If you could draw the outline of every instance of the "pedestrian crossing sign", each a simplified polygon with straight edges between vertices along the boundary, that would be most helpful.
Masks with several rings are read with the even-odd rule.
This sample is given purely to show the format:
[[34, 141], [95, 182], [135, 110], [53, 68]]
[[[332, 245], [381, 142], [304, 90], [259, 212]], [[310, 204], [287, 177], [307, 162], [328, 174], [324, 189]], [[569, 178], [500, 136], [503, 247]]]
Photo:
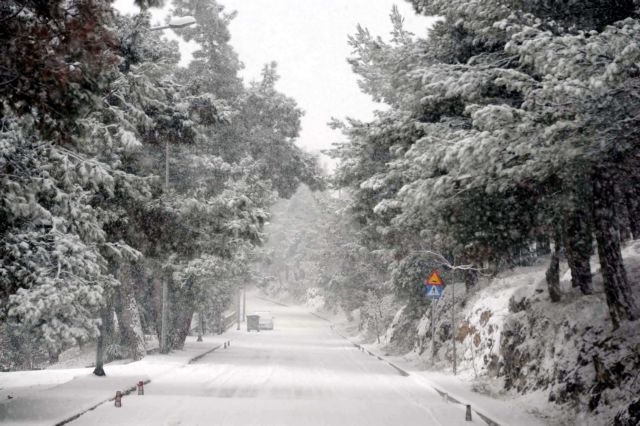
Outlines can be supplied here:
[[441, 285], [426, 285], [424, 288], [424, 294], [430, 299], [438, 299], [442, 296], [443, 286]]

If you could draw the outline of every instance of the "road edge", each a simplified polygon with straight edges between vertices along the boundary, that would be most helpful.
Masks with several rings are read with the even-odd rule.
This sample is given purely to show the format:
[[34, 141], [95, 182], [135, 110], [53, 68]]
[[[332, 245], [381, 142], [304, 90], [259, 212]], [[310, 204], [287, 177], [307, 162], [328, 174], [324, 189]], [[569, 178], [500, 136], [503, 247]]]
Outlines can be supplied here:
[[[111, 401], [115, 401], [115, 396], [114, 396], [97, 403], [88, 408], [82, 410], [82, 411], [54, 424], [53, 426], [63, 426], [76, 420], [85, 414], [89, 412], [94, 410], [100, 406]], [[181, 366], [175, 368], [180, 368], [198, 361], [207, 355], [221, 348], [223, 345], [218, 345], [216, 346], [190, 358], [185, 364]], [[137, 389], [137, 384], [131, 387], [126, 389], [121, 393], [123, 397], [128, 395]], [[142, 382], [145, 384], [151, 383], [152, 379], [148, 379]], [[230, 327], [226, 329], [228, 330]]]
[[[336, 334], [349, 342], [355, 347], [368, 354], [375, 357], [379, 360], [384, 362], [396, 370], [401, 376], [408, 377], [412, 375], [409, 371], [386, 359], [382, 356], [355, 342], [338, 331], [337, 331], [334, 323], [327, 319], [312, 312], [313, 315], [322, 319], [330, 323], [330, 327]], [[448, 401], [462, 405], [468, 405], [462, 400], [464, 399], [443, 390], [437, 386], [429, 382], [428, 386], [435, 390], [439, 395], [448, 399]], [[478, 410], [471, 405], [473, 412], [485, 422], [488, 426], [503, 426], [503, 424], [496, 421], [490, 416]], [[429, 381], [423, 378], [423, 380]]]

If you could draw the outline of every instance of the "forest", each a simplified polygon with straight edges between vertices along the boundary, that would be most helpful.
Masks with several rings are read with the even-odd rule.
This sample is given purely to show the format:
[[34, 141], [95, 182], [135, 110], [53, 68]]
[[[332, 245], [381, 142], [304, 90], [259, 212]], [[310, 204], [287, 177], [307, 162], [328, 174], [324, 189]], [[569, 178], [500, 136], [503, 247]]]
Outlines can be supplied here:
[[63, 349], [99, 338], [97, 374], [103, 374], [101, 363], [127, 355], [137, 360], [145, 355], [144, 333], [161, 335], [162, 300], [169, 304], [165, 351], [182, 347], [195, 311], [215, 322], [220, 320], [238, 284], [250, 280], [250, 262], [263, 237], [262, 228], [277, 197], [289, 197], [301, 183], [318, 190], [324, 185], [316, 158], [295, 146], [302, 112], [295, 101], [274, 89], [278, 76], [276, 63], [265, 64], [261, 80], [245, 84], [238, 76], [241, 63], [229, 42], [228, 23], [234, 16], [215, 3], [197, 0], [173, 2], [176, 16], [196, 16], [197, 26], [177, 30], [185, 40], [196, 40], [200, 46], [188, 68], [178, 67], [178, 44], [167, 42], [151, 25], [148, 10], [155, 3], [140, 1], [141, 12], [134, 16], [122, 16], [106, 1], [52, 1], [48, 2], [10, 1], [0, 5], [1, 130], [0, 135], [0, 305], [4, 340], [2, 355], [3, 368], [34, 367], [44, 358], [54, 362]]
[[[193, 16], [197, 24], [174, 29], [179, 36], [200, 46], [187, 67], [179, 67], [180, 50], [151, 25], [149, 8], [163, 5], [156, 0], [136, 0], [140, 14], [123, 16], [106, 0], [8, 1], [0, 3], [0, 338], [2, 370], [37, 368], [56, 361], [64, 349], [93, 342], [97, 349], [96, 375], [104, 374], [109, 360], [146, 356], [146, 335], [155, 335], [163, 352], [181, 348], [192, 330], [194, 315], [211, 330], [219, 330], [239, 288], [253, 282], [272, 296], [303, 302], [319, 300], [318, 309], [343, 314], [371, 339], [399, 353], [425, 353], [425, 346], [433, 345], [433, 362], [471, 362], [475, 372], [504, 378], [503, 388], [523, 393], [543, 389], [551, 402], [566, 405], [621, 426], [640, 423], [640, 334], [640, 269], [631, 252], [640, 234], [640, 5], [635, 0], [409, 0], [417, 14], [440, 17], [430, 30], [416, 35], [406, 30], [397, 7], [389, 13], [393, 31], [387, 39], [359, 25], [347, 39], [352, 52], [348, 59], [361, 90], [381, 106], [371, 121], [339, 116], [327, 124], [344, 136], [323, 154], [335, 161], [335, 170], [323, 170], [319, 158], [296, 146], [303, 111], [294, 99], [275, 89], [279, 78], [276, 62], [265, 64], [260, 80], [245, 82], [238, 76], [243, 65], [232, 46], [229, 24], [236, 15], [212, 0], [172, 0], [173, 17]], [[517, 291], [509, 301], [509, 317], [485, 343], [470, 309], [507, 274], [541, 265], [541, 287], [519, 299]], [[423, 293], [425, 277], [438, 268], [448, 286], [435, 314]], [[500, 341], [500, 355], [491, 351], [479, 362], [449, 347], [476, 338], [474, 352]], [[595, 326], [561, 316], [574, 308], [581, 318], [599, 318]], [[555, 365], [548, 371], [523, 372], [545, 358]], [[455, 307], [469, 315], [451, 323], [447, 312]], [[559, 348], [571, 340], [576, 353], [560, 354]]]

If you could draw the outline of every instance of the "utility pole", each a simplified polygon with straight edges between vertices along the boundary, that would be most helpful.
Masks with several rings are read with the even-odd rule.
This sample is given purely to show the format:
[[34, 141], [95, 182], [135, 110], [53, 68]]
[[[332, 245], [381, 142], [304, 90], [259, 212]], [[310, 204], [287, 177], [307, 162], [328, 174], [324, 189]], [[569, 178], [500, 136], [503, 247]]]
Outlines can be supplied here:
[[[168, 284], [169, 276], [168, 278], [168, 271], [163, 281], [162, 296], [161, 329], [160, 353], [168, 353], [167, 343], [168, 311]], [[168, 193], [169, 183], [169, 143], [167, 139], [165, 142], [165, 192]]]
[[456, 338], [455, 315], [455, 284], [452, 284], [452, 310], [451, 308], [452, 316], [452, 331], [453, 353], [453, 374], [456, 375], [457, 373], [457, 369], [456, 346]]
[[237, 330], [240, 330], [241, 316], [242, 318], [241, 307], [241, 290], [238, 286], [236, 298], [237, 300], [236, 308], [237, 314]]
[[168, 353], [167, 342], [167, 334], [168, 312], [168, 277], [164, 277], [162, 291], [162, 301], [161, 324], [161, 331], [160, 352], [164, 354], [164, 353]]
[[243, 298], [242, 317], [242, 321], [245, 322], [246, 320], [246, 287], [244, 287], [243, 290]]
[[431, 319], [432, 337], [431, 342], [432, 348], [432, 365], [435, 365], [436, 350], [435, 339], [435, 329], [436, 331], [435, 322], [435, 304], [437, 303], [437, 299], [433, 300], [431, 300]]
[[[161, 333], [160, 344], [160, 353], [168, 353], [167, 341], [168, 313], [168, 282], [169, 278], [168, 275], [164, 277], [162, 291]], [[183, 28], [197, 23], [194, 17], [186, 17], [178, 22], [170, 23], [166, 26], [160, 27], [150, 28], [149, 31], [157, 31], [166, 29]], [[168, 192], [169, 184], [169, 142], [168, 138], [165, 142], [165, 192]]]

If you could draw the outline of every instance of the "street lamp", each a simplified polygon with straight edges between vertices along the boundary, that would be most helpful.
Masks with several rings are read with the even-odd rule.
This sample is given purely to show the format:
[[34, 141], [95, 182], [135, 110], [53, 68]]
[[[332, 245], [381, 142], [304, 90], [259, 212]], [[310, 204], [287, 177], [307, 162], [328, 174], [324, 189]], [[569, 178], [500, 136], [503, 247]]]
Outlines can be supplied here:
[[[160, 352], [163, 353], [168, 353], [167, 342], [168, 305], [168, 278], [163, 279], [162, 298], [161, 327]], [[182, 17], [173, 17], [166, 26], [150, 28], [149, 31], [158, 31], [168, 29], [175, 29], [184, 28], [191, 25], [196, 24], [196, 19], [191, 16], [186, 16]], [[165, 191], [168, 192], [169, 182], [169, 141], [165, 140]]]
[[171, 18], [171, 19], [167, 25], [159, 27], [150, 28], [149, 31], [156, 31], [168, 29], [175, 29], [184, 28], [191, 25], [196, 24], [196, 19], [191, 16], [186, 16], [182, 17], [175, 17]]

